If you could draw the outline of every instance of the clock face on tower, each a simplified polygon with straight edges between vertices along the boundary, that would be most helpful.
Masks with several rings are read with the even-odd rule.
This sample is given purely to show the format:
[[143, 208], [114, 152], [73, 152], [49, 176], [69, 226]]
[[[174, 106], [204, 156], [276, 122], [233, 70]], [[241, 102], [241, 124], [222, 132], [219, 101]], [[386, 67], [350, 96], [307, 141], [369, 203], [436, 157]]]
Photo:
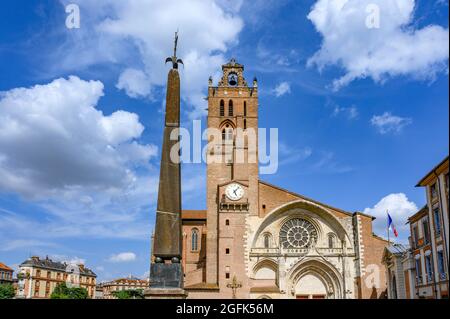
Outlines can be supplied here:
[[225, 193], [228, 198], [233, 201], [236, 201], [242, 198], [244, 194], [244, 190], [242, 186], [236, 183], [231, 183], [233, 184], [228, 185], [225, 190]]

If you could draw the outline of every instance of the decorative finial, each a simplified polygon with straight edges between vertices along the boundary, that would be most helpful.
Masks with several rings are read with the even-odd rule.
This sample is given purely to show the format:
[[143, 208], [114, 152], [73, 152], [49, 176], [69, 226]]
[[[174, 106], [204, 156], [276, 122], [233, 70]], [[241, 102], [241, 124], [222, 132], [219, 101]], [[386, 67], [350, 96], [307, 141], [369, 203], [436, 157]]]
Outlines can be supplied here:
[[177, 58], [176, 53], [177, 49], [178, 37], [178, 31], [175, 32], [174, 47], [174, 53], [172, 57], [169, 57], [167, 58], [165, 63], [172, 62], [173, 68], [174, 69], [178, 69], [178, 64], [184, 64], [182, 60]]

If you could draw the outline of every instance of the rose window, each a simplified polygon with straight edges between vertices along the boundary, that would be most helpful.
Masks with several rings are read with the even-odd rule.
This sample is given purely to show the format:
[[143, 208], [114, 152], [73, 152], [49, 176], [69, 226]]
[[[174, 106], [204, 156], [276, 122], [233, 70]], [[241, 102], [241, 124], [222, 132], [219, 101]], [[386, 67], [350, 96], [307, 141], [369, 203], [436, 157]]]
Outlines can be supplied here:
[[316, 242], [317, 238], [317, 232], [314, 226], [310, 222], [299, 218], [295, 218], [290, 220], [283, 224], [280, 231], [280, 242], [283, 248], [289, 249], [290, 248], [303, 248], [308, 247], [312, 244]]

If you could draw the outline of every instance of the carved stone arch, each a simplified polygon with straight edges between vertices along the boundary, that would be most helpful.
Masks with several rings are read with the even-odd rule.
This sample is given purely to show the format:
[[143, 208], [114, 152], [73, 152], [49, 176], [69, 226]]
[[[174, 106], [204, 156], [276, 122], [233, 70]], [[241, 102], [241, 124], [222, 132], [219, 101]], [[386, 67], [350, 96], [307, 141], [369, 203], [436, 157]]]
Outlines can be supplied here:
[[301, 260], [290, 269], [287, 275], [289, 279], [289, 291], [295, 290], [295, 288], [298, 283], [304, 276], [312, 274], [321, 281], [326, 289], [328, 298], [340, 299], [344, 296], [342, 290], [343, 284], [343, 280], [342, 276], [332, 264], [324, 260], [312, 258], [311, 259]]
[[229, 126], [229, 127], [233, 128], [233, 131], [236, 127], [236, 126], [233, 121], [232, 121], [228, 119], [225, 119], [227, 120], [222, 121], [219, 126], [220, 129], [222, 130], [222, 129], [227, 127], [228, 124]]
[[299, 208], [315, 214], [320, 218], [329, 223], [339, 240], [345, 240], [350, 247], [352, 243], [349, 235], [340, 222], [332, 213], [323, 207], [317, 204], [301, 199], [299, 200], [293, 201], [277, 207], [267, 214], [263, 220], [254, 234], [251, 247], [255, 247], [257, 241], [261, 233], [270, 225], [275, 222], [280, 221], [286, 218], [289, 219], [290, 217], [289, 215], [292, 210]]
[[260, 260], [254, 265], [252, 272], [253, 270], [253, 275], [260, 269], [263, 267], [267, 267], [273, 269], [276, 273], [278, 270], [278, 263], [273, 259], [269, 258], [265, 258]]
[[[274, 237], [272, 233], [268, 231], [266, 231], [261, 234], [261, 237], [263, 245], [264, 248], [269, 248], [275, 247], [275, 242]], [[267, 247], [266, 246], [266, 241], [268, 241], [268, 243]]]
[[274, 272], [275, 276], [275, 284], [278, 285], [279, 279], [278, 267], [278, 263], [274, 260], [270, 258], [265, 258], [260, 260], [253, 266], [252, 273], [252, 278], [256, 278], [256, 275], [258, 271], [264, 268], [268, 268], [272, 270]]
[[327, 238], [327, 243], [329, 248], [338, 248], [339, 246], [339, 242], [337, 237], [335, 233], [333, 232], [328, 232], [327, 235], [326, 240]]

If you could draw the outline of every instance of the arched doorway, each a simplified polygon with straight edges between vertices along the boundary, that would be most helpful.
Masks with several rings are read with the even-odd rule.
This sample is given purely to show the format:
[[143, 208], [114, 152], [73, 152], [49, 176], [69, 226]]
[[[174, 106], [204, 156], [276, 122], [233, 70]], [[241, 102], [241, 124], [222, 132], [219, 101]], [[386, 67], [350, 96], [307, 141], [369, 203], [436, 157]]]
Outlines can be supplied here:
[[292, 297], [298, 299], [338, 299], [342, 298], [342, 278], [341, 276], [334, 266], [323, 260], [315, 259], [310, 259], [308, 260], [299, 262], [296, 266], [293, 267], [289, 275], [290, 289]]
[[296, 299], [326, 299], [328, 294], [327, 288], [321, 278], [314, 274], [308, 274], [299, 279], [295, 287], [295, 293]]

